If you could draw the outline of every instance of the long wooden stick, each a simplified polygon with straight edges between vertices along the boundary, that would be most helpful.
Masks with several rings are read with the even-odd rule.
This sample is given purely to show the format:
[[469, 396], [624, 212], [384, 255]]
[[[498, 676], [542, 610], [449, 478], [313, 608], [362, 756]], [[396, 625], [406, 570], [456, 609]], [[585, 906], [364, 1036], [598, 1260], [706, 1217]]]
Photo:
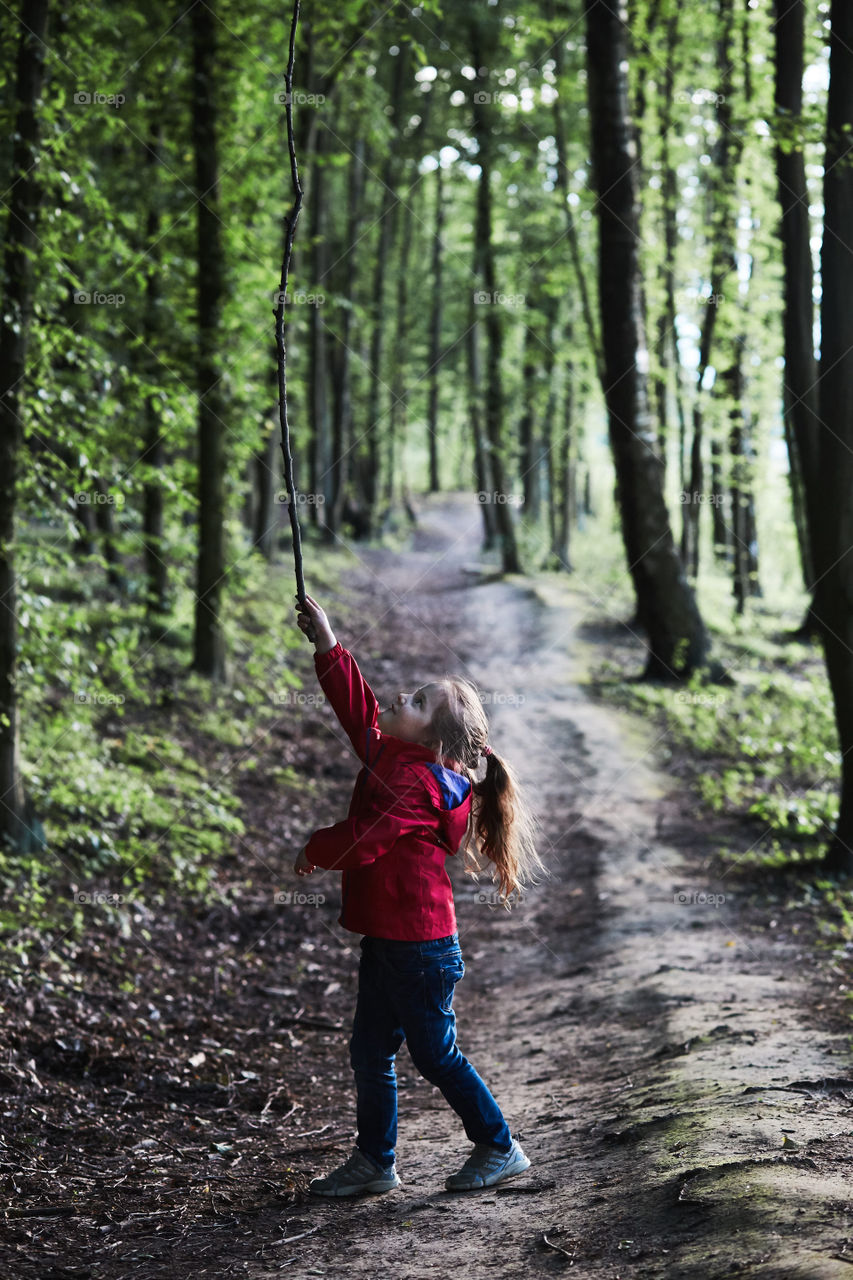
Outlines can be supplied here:
[[294, 481], [286, 391], [285, 302], [295, 229], [302, 203], [303, 194], [299, 178], [294, 138], [292, 112], [292, 91], [295, 43], [300, 10], [300, 0], [294, 0], [290, 36], [288, 65], [284, 75], [287, 134], [294, 202], [288, 213], [284, 215], [285, 239], [278, 304], [274, 312], [278, 370], [279, 408], [285, 484], [287, 489], [295, 568], [297, 598], [301, 606], [306, 599], [303, 573], [301, 535], [297, 509], [297, 494]]

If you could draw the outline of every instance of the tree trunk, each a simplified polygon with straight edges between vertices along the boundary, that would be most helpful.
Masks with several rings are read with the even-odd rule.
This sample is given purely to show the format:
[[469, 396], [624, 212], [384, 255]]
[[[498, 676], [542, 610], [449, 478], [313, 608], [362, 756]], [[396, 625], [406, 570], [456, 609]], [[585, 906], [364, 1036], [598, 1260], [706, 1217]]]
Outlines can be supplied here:
[[[725, 484], [723, 476], [723, 448], [721, 443], [712, 438], [710, 442], [711, 500], [712, 532], [712, 544], [714, 553], [722, 560], [726, 560], [728, 556], [730, 538], [723, 511], [725, 500]], [[739, 376], [742, 371], [738, 369]]]
[[806, 495], [817, 491], [818, 395], [818, 371], [814, 351], [813, 265], [810, 244], [810, 222], [802, 134], [802, 83], [804, 64], [804, 0], [776, 0], [775, 45], [776, 165], [778, 196], [781, 209], [780, 231], [783, 253], [784, 287], [784, 381], [783, 390], [785, 437], [788, 451], [791, 494], [804, 582], [808, 590], [813, 591], [814, 575], [810, 543]]
[[255, 499], [252, 538], [252, 546], [270, 563], [273, 558], [279, 521], [280, 509], [276, 502], [277, 482], [280, 466], [280, 444], [272, 417], [264, 413], [259, 424], [261, 443], [252, 458], [252, 487]]
[[[568, 198], [570, 193], [567, 147], [561, 101], [558, 93], [552, 103], [555, 142], [557, 157], [557, 187], [561, 195], [566, 223], [567, 238], [578, 287], [583, 318], [590, 350], [593, 355], [600, 382], [604, 385], [604, 365], [600, 339], [596, 327], [585, 271], [582, 264], [577, 232]], [[552, 47], [557, 84], [565, 73], [565, 55], [564, 46], [565, 34], [562, 29]]]
[[599, 227], [599, 289], [605, 369], [605, 394], [611, 446], [615, 463], [625, 548], [637, 598], [638, 613], [649, 639], [646, 677], [678, 679], [707, 664], [709, 639], [674, 543], [663, 493], [661, 460], [655, 448], [645, 376], [637, 366], [638, 351], [645, 347], [639, 303], [638, 218], [626, 94], [627, 47], [624, 24], [604, 0], [586, 0], [589, 112]]
[[[408, 291], [409, 285], [409, 259], [414, 230], [414, 219], [411, 206], [412, 197], [401, 203], [400, 252], [396, 285], [396, 321], [394, 329], [393, 366], [391, 381], [391, 402], [387, 445], [388, 451], [386, 498], [389, 508], [393, 508], [396, 493], [402, 495], [406, 487], [404, 477], [397, 476], [398, 460], [401, 467], [404, 456], [407, 415], [409, 341], [408, 337], [409, 319]], [[403, 186], [407, 185], [408, 167], [405, 167]]]
[[[309, 311], [309, 359], [311, 438], [309, 476], [311, 502], [306, 511], [311, 523], [325, 529], [325, 508], [333, 498], [332, 412], [330, 393], [331, 379], [327, 333], [320, 306], [310, 306]], [[312, 278], [317, 289], [324, 279], [328, 268], [327, 197], [328, 170], [324, 162], [328, 133], [323, 129], [318, 135], [310, 181], [309, 199]]]
[[198, 330], [197, 380], [199, 403], [198, 498], [198, 551], [193, 669], [217, 682], [225, 679], [224, 635], [220, 620], [221, 584], [225, 575], [224, 532], [224, 404], [219, 375], [219, 350], [223, 340], [220, 321], [224, 292], [224, 269], [219, 210], [216, 94], [216, 0], [193, 6], [191, 13], [193, 56], [193, 134], [198, 202], [197, 226]]
[[439, 164], [436, 170], [436, 198], [432, 261], [432, 291], [430, 325], [428, 415], [429, 492], [438, 492], [440, 488], [439, 447], [439, 374], [443, 299], [442, 282], [443, 252], [442, 237], [444, 218], [443, 174], [439, 157]]
[[[169, 609], [167, 565], [164, 556], [164, 504], [162, 483], [159, 478], [165, 467], [165, 455], [157, 398], [149, 392], [144, 399], [144, 462], [151, 472], [144, 482], [142, 523], [146, 590], [146, 613], [149, 626], [157, 627], [157, 616], [165, 614]], [[159, 315], [161, 299], [160, 223], [158, 181], [161, 159], [162, 129], [158, 119], [152, 122], [150, 139], [145, 149], [147, 214], [145, 234], [147, 271], [143, 327], [146, 370], [149, 380], [154, 382], [156, 373], [156, 351], [159, 345]]]
[[15, 93], [16, 111], [13, 137], [11, 190], [7, 191], [8, 218], [3, 265], [3, 304], [0, 308], [0, 597], [4, 605], [0, 619], [0, 795], [0, 836], [5, 844], [25, 853], [36, 840], [31, 830], [20, 770], [19, 722], [17, 695], [17, 599], [14, 549], [18, 470], [23, 438], [20, 408], [33, 297], [33, 258], [37, 249], [36, 229], [41, 199], [39, 160], [40, 131], [37, 110], [43, 83], [48, 17], [48, 0], [29, 0], [23, 5], [17, 57]]
[[495, 509], [491, 499], [494, 487], [489, 458], [484, 441], [482, 418], [482, 382], [480, 364], [478, 310], [472, 292], [469, 309], [466, 349], [467, 359], [467, 394], [468, 412], [473, 436], [475, 478], [483, 522], [483, 550], [490, 550], [497, 544], [497, 528], [495, 518]]
[[[495, 521], [500, 542], [503, 572], [522, 573], [517, 545], [504, 458], [503, 425], [504, 406], [501, 365], [503, 337], [502, 310], [496, 299], [497, 293], [492, 218], [491, 176], [493, 143], [495, 134], [489, 106], [491, 95], [482, 88], [489, 83], [490, 71], [483, 49], [479, 17], [475, 18], [471, 26], [472, 65], [478, 70], [472, 100], [474, 135], [478, 145], [477, 159], [480, 169], [477, 192], [475, 239], [476, 287], [485, 295], [486, 301], [479, 309], [485, 313], [482, 322], [485, 330], [487, 347], [486, 364], [485, 424], [494, 487]], [[494, 18], [482, 19], [492, 23]]]
[[396, 176], [400, 143], [401, 115], [409, 69], [409, 46], [405, 43], [392, 62], [390, 93], [390, 117], [394, 132], [386, 154], [381, 177], [382, 199], [374, 269], [372, 300], [372, 325], [367, 422], [365, 433], [367, 446], [359, 470], [360, 488], [364, 496], [366, 525], [370, 532], [375, 527], [380, 465], [380, 407], [383, 384], [386, 320], [385, 295], [386, 274], [394, 243], [398, 198], [396, 192]]
[[[338, 351], [333, 429], [334, 460], [331, 509], [327, 514], [327, 524], [334, 535], [341, 530], [352, 468], [353, 432], [352, 366], [351, 352], [353, 342], [354, 288], [353, 274], [357, 267], [350, 266], [348, 254], [343, 263], [348, 300], [352, 305], [342, 308], [341, 333]], [[360, 237], [366, 166], [366, 147], [363, 137], [357, 136], [353, 143], [353, 153], [349, 168], [348, 197], [347, 243], [353, 253]]]
[[689, 574], [696, 580], [699, 566], [700, 515], [704, 497], [703, 452], [705, 378], [709, 366], [718, 306], [723, 300], [723, 287], [734, 262], [734, 233], [736, 214], [733, 205], [737, 167], [742, 148], [742, 138], [733, 125], [734, 86], [733, 73], [736, 60], [733, 53], [734, 27], [733, 0], [718, 0], [719, 32], [717, 47], [717, 65], [720, 70], [720, 80], [715, 109], [718, 128], [714, 171], [718, 176], [712, 188], [712, 236], [710, 288], [700, 339], [700, 353], [693, 410], [693, 434], [689, 485], [683, 506], [682, 557]]
[[[553, 469], [554, 481], [554, 528], [551, 551], [553, 564], [559, 569], [571, 573], [570, 542], [574, 503], [574, 460], [572, 456], [573, 418], [575, 407], [575, 369], [569, 356], [563, 367], [563, 394], [562, 421]], [[571, 319], [566, 328], [566, 348], [570, 353], [573, 349], [573, 325]]]
[[532, 292], [527, 294], [526, 301], [528, 316], [523, 328], [522, 389], [523, 410], [518, 429], [521, 473], [523, 489], [523, 513], [532, 522], [538, 518], [540, 504], [539, 465], [541, 450], [537, 429], [538, 419], [536, 410], [537, 352], [533, 348], [538, 342], [534, 337], [534, 327], [537, 310]]
[[828, 870], [853, 875], [853, 394], [853, 307], [849, 304], [853, 293], [853, 9], [848, 0], [832, 0], [830, 15], [830, 68], [824, 168], [824, 229], [821, 256], [821, 336], [817, 484], [810, 494], [811, 535], [815, 574], [815, 609], [821, 630], [829, 680], [834, 701], [842, 763], [839, 821], [825, 860]]

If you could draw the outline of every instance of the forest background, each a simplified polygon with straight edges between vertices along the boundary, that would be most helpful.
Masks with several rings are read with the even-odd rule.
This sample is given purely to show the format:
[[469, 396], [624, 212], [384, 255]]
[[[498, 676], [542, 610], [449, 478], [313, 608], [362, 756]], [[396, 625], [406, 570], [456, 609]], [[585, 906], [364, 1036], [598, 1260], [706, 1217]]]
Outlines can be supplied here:
[[[830, 935], [851, 938], [847, 877], [853, 864], [853, 356], [853, 175], [853, 18], [845, 5], [723, 0], [689, 8], [669, 0], [633, 0], [624, 15], [602, 3], [375, 5], [359, 1], [303, 10], [290, 106], [304, 194], [286, 303], [289, 407], [311, 584], [331, 582], [364, 539], [404, 546], [422, 496], [460, 487], [478, 496], [484, 544], [470, 553], [504, 573], [565, 576], [595, 616], [615, 623], [598, 691], [659, 718], [673, 753], [712, 810], [743, 815], [745, 838], [730, 857], [796, 876], [823, 900]], [[233, 743], [277, 722], [306, 695], [290, 652], [301, 642], [271, 566], [287, 566], [290, 528], [282, 479], [273, 319], [290, 187], [283, 80], [292, 13], [265, 1], [58, 7], [39, 0], [2, 14], [0, 128], [5, 240], [0, 350], [0, 827], [11, 958], [31, 945], [30, 929], [74, 931], [91, 905], [119, 913], [132, 895], [210, 892], [217, 860], [244, 832], [233, 776], [210, 776], [176, 741], [173, 728]]]

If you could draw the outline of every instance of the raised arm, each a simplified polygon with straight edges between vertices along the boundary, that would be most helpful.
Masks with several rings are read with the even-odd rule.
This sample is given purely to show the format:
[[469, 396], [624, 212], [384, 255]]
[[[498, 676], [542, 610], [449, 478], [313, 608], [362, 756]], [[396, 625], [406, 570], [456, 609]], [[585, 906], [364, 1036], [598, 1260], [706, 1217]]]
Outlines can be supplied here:
[[371, 754], [370, 740], [379, 733], [375, 728], [379, 706], [373, 691], [364, 679], [352, 654], [337, 641], [324, 611], [310, 596], [306, 596], [306, 608], [298, 614], [298, 625], [315, 644], [315, 665], [321, 686], [360, 759], [365, 763]]

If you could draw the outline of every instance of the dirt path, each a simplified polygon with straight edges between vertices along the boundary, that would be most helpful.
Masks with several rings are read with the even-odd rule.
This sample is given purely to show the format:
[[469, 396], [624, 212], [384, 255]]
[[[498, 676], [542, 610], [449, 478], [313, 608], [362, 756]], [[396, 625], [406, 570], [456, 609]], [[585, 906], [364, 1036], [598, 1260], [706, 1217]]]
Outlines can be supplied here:
[[[732, 873], [712, 879], [717, 831], [696, 816], [687, 794], [651, 765], [654, 735], [586, 696], [585, 668], [602, 651], [578, 639], [586, 608], [567, 582], [506, 582], [471, 572], [480, 515], [469, 497], [426, 503], [412, 551], [364, 553], [340, 600], [328, 600], [338, 631], [381, 696], [450, 669], [472, 675], [489, 701], [493, 741], [518, 767], [536, 800], [551, 878], [511, 914], [492, 908], [484, 889], [456, 874], [458, 919], [467, 972], [456, 997], [462, 1047], [485, 1076], [534, 1162], [529, 1173], [500, 1189], [456, 1197], [443, 1191], [444, 1178], [466, 1156], [469, 1144], [443, 1101], [400, 1054], [399, 1193], [331, 1204], [306, 1195], [307, 1180], [339, 1163], [352, 1146], [355, 1107], [346, 1046], [354, 1001], [358, 939], [338, 927], [339, 876], [294, 881], [292, 855], [312, 829], [345, 813], [356, 764], [327, 706], [292, 700], [274, 725], [227, 753], [186, 741], [212, 778], [237, 770], [248, 832], [220, 874], [221, 902], [200, 912], [180, 902], [131, 901], [119, 924], [94, 914], [82, 940], [32, 938], [32, 963], [1, 987], [6, 1037], [0, 1067], [0, 1179], [6, 1195], [0, 1230], [0, 1280], [263, 1280], [275, 1276], [410, 1280], [461, 1273], [469, 1280], [559, 1275], [618, 1277], [845, 1277], [853, 1275], [849, 1191], [851, 1069], [849, 1032], [829, 951], [817, 951], [801, 916]], [[281, 901], [281, 892], [309, 889], [326, 901]], [[180, 689], [168, 729], [181, 742]]]
[[405, 1184], [398, 1194], [347, 1203], [302, 1202], [286, 1235], [315, 1230], [295, 1244], [286, 1274], [417, 1277], [462, 1272], [469, 1277], [570, 1274], [579, 1276], [844, 1277], [853, 1275], [849, 1166], [852, 1086], [848, 1034], [821, 1009], [829, 980], [788, 928], [784, 914], [702, 871], [715, 833], [697, 831], [688, 803], [649, 762], [654, 740], [625, 718], [588, 700], [581, 688], [585, 652], [576, 637], [580, 605], [554, 587], [547, 605], [523, 583], [487, 582], [472, 587], [463, 548], [476, 545], [479, 514], [464, 502], [425, 510], [413, 553], [368, 553], [358, 584], [382, 607], [398, 596], [393, 626], [417, 630], [403, 662], [374, 640], [346, 636], [376, 683], [383, 667], [409, 666], [412, 679], [424, 679], [446, 664], [473, 676], [489, 698], [494, 742], [516, 763], [536, 797], [554, 876], [509, 917], [483, 901], [483, 891], [456, 877], [457, 907], [468, 976], [456, 991], [461, 1044], [489, 1082], [534, 1163], [529, 1174], [497, 1191], [457, 1197], [442, 1191], [443, 1178], [467, 1153], [466, 1140], [436, 1090], [413, 1077], [403, 1052], [398, 1169]]

